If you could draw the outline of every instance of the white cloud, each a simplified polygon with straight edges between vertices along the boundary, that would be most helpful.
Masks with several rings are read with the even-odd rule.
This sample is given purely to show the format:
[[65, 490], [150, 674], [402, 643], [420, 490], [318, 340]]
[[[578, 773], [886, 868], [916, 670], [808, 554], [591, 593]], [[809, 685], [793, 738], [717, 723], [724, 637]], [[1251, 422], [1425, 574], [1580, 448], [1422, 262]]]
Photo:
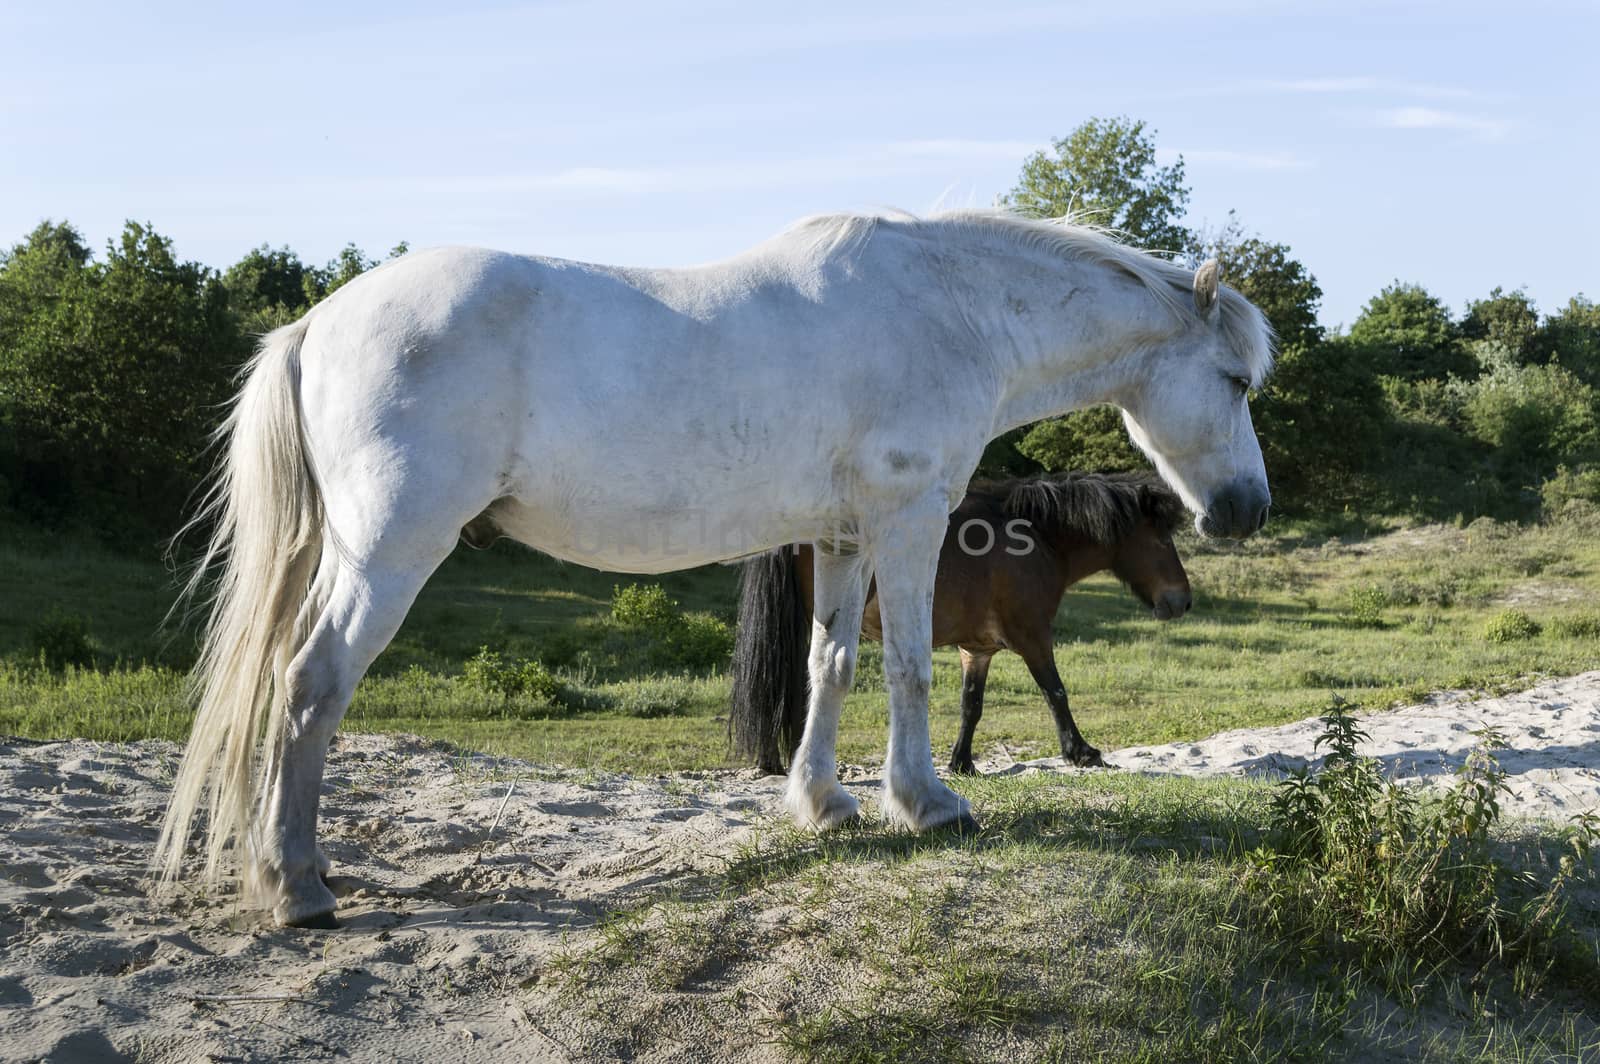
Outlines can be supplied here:
[[1367, 76], [1333, 76], [1256, 82], [1252, 86], [1264, 91], [1326, 95], [1379, 93], [1441, 99], [1466, 99], [1476, 95], [1470, 90], [1458, 87]]
[[1043, 143], [1015, 140], [936, 139], [892, 142], [884, 146], [885, 154], [896, 157], [917, 157], [976, 160], [1014, 160], [1020, 165], [1022, 159], [1048, 146]]
[[1511, 124], [1504, 120], [1468, 113], [1416, 106], [1382, 109], [1374, 116], [1377, 124], [1385, 128], [1427, 130], [1446, 130], [1466, 132], [1485, 139], [1498, 139], [1510, 132]]
[[[999, 169], [1009, 178], [1030, 154], [1049, 145], [1025, 139], [899, 139], [879, 144], [839, 145], [833, 150], [809, 154], [781, 155], [767, 154], [617, 166], [602, 163], [520, 172], [391, 175], [350, 174], [318, 180], [319, 196], [345, 202], [387, 197], [401, 203], [497, 203], [523, 196], [535, 196], [548, 203], [670, 196], [685, 193], [767, 191], [828, 186], [859, 181], [931, 178], [947, 184], [939, 203], [950, 204], [969, 181], [990, 188]], [[1314, 163], [1286, 151], [1243, 151], [1223, 149], [1158, 150], [1158, 160], [1165, 166], [1181, 154], [1193, 164], [1243, 171], [1278, 171], [1310, 168]], [[289, 180], [262, 176], [247, 182], [227, 182], [227, 197], [278, 199]], [[211, 181], [164, 182], [163, 188], [181, 198], [205, 198], [218, 192]], [[300, 186], [305, 180], [297, 175], [291, 182]]]

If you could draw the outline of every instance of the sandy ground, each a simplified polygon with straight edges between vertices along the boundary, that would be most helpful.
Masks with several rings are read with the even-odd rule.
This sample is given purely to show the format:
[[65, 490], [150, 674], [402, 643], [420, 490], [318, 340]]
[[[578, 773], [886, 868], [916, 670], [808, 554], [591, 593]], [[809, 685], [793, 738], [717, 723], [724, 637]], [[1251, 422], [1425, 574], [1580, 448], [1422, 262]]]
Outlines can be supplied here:
[[[1360, 752], [1381, 761], [1389, 777], [1405, 782], [1447, 784], [1481, 740], [1478, 732], [1494, 728], [1508, 745], [1495, 754], [1508, 777], [1509, 795], [1502, 803], [1503, 815], [1565, 820], [1581, 812], [1600, 809], [1600, 670], [1501, 697], [1476, 697], [1466, 692], [1440, 692], [1422, 703], [1362, 717], [1369, 737]], [[1278, 778], [1290, 770], [1317, 763], [1322, 753], [1314, 748], [1323, 723], [1313, 719], [1278, 727], [1227, 732], [1199, 741], [1117, 750], [1109, 758], [1117, 767], [1132, 771], [1197, 775], [1226, 774]], [[1044, 769], [1050, 762], [1032, 763]]]
[[[605, 914], [669, 883], [693, 883], [778, 811], [781, 779], [731, 772], [641, 778], [543, 770], [520, 762], [457, 755], [425, 741], [398, 736], [341, 736], [332, 753], [323, 806], [325, 847], [332, 860], [344, 929], [334, 932], [281, 930], [224, 898], [188, 893], [162, 906], [148, 901], [141, 881], [178, 751], [170, 744], [0, 741], [0, 1060], [298, 1060], [493, 1061], [606, 1059], [604, 1036], [567, 1011], [540, 978], [550, 959]], [[1600, 807], [1600, 671], [1499, 699], [1449, 695], [1366, 719], [1373, 753], [1399, 778], [1427, 781], [1453, 772], [1486, 724], [1501, 729], [1511, 744], [1501, 755], [1516, 797], [1509, 812], [1558, 817]], [[1315, 721], [1166, 746], [1115, 751], [1110, 758], [1126, 771], [1275, 774], [1314, 758]], [[663, 1041], [648, 1054], [650, 1060], [777, 1059], [776, 1048]], [[987, 766], [1004, 774], [1061, 770], [1058, 760]], [[867, 798], [875, 780], [864, 770], [846, 780]]]

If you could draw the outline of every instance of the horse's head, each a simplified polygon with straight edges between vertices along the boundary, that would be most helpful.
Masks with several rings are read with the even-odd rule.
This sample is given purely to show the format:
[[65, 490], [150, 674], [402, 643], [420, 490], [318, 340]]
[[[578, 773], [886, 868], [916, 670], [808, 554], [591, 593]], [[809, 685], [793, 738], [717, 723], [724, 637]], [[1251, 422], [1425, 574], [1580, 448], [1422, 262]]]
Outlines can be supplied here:
[[1260, 312], [1235, 291], [1221, 288], [1219, 266], [1213, 259], [1200, 267], [1193, 278], [1195, 315], [1170, 339], [1154, 348], [1141, 387], [1123, 403], [1124, 418], [1132, 438], [1197, 516], [1195, 526], [1202, 535], [1244, 538], [1264, 526], [1271, 500], [1261, 450], [1253, 429], [1247, 401], [1250, 389], [1259, 385], [1270, 364], [1270, 329]]
[[1184, 515], [1184, 503], [1164, 485], [1149, 484], [1139, 487], [1140, 517], [1129, 531], [1116, 542], [1111, 565], [1112, 571], [1151, 611], [1157, 620], [1168, 620], [1183, 616], [1191, 606], [1192, 596], [1187, 574], [1173, 542], [1173, 533]]

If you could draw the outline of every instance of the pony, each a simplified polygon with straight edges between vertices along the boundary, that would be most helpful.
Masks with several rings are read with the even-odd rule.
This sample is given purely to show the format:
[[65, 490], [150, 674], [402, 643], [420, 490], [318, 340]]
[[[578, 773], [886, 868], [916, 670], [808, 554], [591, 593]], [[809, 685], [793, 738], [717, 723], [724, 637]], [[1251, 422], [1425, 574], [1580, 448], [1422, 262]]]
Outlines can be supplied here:
[[1209, 535], [1246, 537], [1265, 523], [1271, 497], [1246, 398], [1272, 364], [1270, 331], [1259, 310], [1221, 282], [1215, 261], [1193, 271], [1128, 248], [1089, 228], [966, 209], [928, 216], [838, 214], [807, 219], [731, 259], [692, 268], [632, 269], [463, 247], [415, 251], [357, 277], [298, 321], [264, 336], [220, 433], [224, 453], [197, 522], [211, 532], [190, 588], [214, 588], [194, 679], [198, 709], [154, 855], [158, 886], [178, 878], [196, 814], [207, 813], [204, 871], [212, 879], [242, 868], [247, 892], [285, 925], [338, 926], [315, 831], [326, 749], [364, 672], [392, 638], [422, 586], [467, 528], [490, 528], [567, 562], [648, 574], [737, 559], [803, 540], [817, 544], [808, 718], [784, 799], [797, 823], [823, 830], [855, 817], [858, 803], [837, 781], [835, 747], [839, 707], [851, 681], [869, 570], [876, 574], [891, 711], [881, 808], [888, 820], [912, 830], [974, 825], [968, 804], [936, 775], [927, 724], [933, 582], [944, 529], [990, 439], [1013, 427], [1094, 403], [1119, 405], [1131, 434]]
[[[1103, 766], [1103, 756], [1078, 731], [1054, 657], [1052, 623], [1065, 590], [1088, 576], [1109, 568], [1160, 621], [1183, 617], [1193, 601], [1187, 575], [1171, 538], [1185, 511], [1177, 494], [1149, 474], [1069, 474], [973, 484], [949, 520], [935, 579], [932, 626], [933, 646], [958, 646], [962, 665], [961, 727], [948, 764], [953, 774], [975, 774], [971, 745], [982, 714], [989, 661], [1002, 649], [1021, 655], [1053, 714], [1063, 759], [1078, 766]], [[812, 624], [813, 548], [803, 544], [745, 561], [741, 575], [738, 629], [733, 660], [729, 734], [735, 751], [768, 774], [781, 774], [798, 747], [805, 718], [804, 636]], [[869, 583], [861, 635], [879, 641], [883, 631], [873, 583]]]

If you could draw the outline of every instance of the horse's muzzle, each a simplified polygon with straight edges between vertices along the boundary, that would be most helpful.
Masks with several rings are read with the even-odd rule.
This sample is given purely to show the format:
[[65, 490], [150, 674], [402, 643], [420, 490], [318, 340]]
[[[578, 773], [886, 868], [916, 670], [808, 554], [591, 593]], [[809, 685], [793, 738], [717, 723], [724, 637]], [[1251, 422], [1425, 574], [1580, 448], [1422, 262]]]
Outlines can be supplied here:
[[1266, 524], [1271, 502], [1270, 494], [1264, 484], [1252, 481], [1239, 481], [1229, 485], [1214, 496], [1206, 511], [1196, 522], [1196, 528], [1203, 536], [1242, 539], [1260, 530]]
[[1165, 621], [1185, 616], [1192, 604], [1192, 597], [1189, 589], [1175, 589], [1161, 593], [1156, 599], [1153, 605], [1153, 615], [1155, 619]]

